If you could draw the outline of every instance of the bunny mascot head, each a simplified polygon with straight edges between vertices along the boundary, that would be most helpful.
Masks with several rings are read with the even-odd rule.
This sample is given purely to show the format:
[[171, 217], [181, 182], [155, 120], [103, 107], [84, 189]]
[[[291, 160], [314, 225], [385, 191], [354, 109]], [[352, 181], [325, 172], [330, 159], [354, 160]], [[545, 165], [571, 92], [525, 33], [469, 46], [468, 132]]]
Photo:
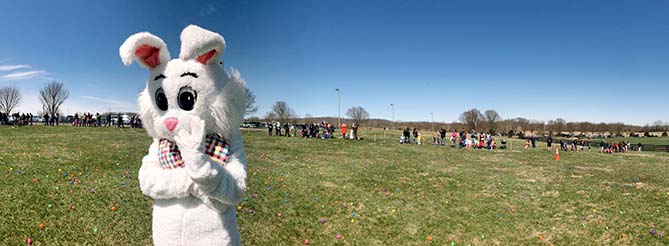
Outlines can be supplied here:
[[240, 245], [240, 236], [237, 228], [235, 207], [246, 190], [246, 157], [239, 127], [242, 122], [246, 102], [245, 83], [236, 69], [228, 74], [218, 60], [226, 48], [223, 36], [191, 24], [181, 32], [181, 49], [179, 58], [171, 60], [166, 44], [159, 38], [149, 33], [143, 32], [132, 35], [121, 45], [119, 52], [124, 64], [129, 65], [135, 60], [150, 73], [145, 87], [139, 96], [139, 114], [148, 133], [154, 139], [147, 154], [143, 159], [138, 175], [142, 192], [153, 199], [153, 242], [157, 245]]

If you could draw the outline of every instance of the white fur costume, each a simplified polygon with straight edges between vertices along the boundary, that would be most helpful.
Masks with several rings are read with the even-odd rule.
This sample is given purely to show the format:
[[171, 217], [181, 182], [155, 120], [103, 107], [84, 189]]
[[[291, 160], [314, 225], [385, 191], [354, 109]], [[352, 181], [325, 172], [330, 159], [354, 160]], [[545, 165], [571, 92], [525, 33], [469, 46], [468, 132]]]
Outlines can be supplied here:
[[[157, 245], [241, 245], [237, 226], [235, 206], [246, 191], [246, 156], [239, 127], [243, 119], [243, 112], [246, 102], [245, 83], [236, 69], [229, 75], [218, 61], [225, 48], [225, 42], [222, 36], [191, 24], [181, 32], [181, 52], [178, 59], [171, 60], [166, 45], [160, 38], [145, 32], [132, 35], [120, 47], [119, 52], [124, 64], [129, 65], [135, 60], [150, 72], [146, 87], [139, 95], [140, 116], [148, 133], [153, 139], [148, 155], [144, 157], [138, 175], [142, 192], [154, 199], [153, 212], [153, 242]], [[224, 137], [230, 145], [229, 157], [223, 166], [204, 153], [204, 137], [212, 132]], [[159, 143], [161, 139], [175, 141], [185, 165], [171, 169], [162, 167], [159, 161]]]

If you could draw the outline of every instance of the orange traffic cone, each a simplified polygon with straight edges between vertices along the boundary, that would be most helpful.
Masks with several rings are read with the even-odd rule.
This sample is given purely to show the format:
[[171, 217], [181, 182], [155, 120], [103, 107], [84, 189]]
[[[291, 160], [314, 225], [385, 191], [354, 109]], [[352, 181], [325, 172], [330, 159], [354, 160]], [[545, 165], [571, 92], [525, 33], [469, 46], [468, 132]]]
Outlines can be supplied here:
[[555, 157], [555, 161], [559, 161], [560, 157], [559, 156], [559, 148], [556, 148]]

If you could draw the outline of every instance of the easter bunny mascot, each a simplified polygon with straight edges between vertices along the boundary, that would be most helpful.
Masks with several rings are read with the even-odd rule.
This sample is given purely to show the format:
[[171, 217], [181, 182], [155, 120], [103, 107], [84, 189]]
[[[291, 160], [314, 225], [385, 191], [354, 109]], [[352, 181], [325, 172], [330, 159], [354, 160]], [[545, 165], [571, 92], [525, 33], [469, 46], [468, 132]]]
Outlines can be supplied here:
[[154, 199], [152, 227], [154, 245], [240, 245], [241, 241], [237, 226], [235, 206], [246, 191], [246, 156], [239, 127], [243, 119], [243, 113], [246, 102], [245, 83], [236, 69], [228, 74], [219, 61], [225, 47], [223, 36], [190, 24], [181, 33], [181, 52], [178, 59], [171, 60], [166, 44], [159, 38], [149, 33], [143, 32], [132, 35], [123, 43], [119, 50], [123, 63], [128, 66], [135, 60], [150, 73], [145, 89], [139, 95], [139, 114], [146, 130], [153, 140], [147, 155], [143, 158], [138, 177], [142, 193]]

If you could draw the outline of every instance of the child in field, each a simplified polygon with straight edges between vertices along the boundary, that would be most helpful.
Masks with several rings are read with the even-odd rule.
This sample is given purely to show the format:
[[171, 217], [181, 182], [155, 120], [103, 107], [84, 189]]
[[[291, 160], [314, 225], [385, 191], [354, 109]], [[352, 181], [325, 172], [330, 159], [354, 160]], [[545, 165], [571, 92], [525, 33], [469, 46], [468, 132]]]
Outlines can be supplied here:
[[346, 139], [347, 129], [347, 125], [345, 124], [343, 124], [339, 127], [341, 128], [342, 136], [343, 139]]
[[422, 145], [423, 137], [421, 133], [419, 131], [417, 134], [416, 141], [417, 145]]
[[485, 134], [480, 134], [479, 137], [479, 148], [484, 148], [485, 146], [485, 138], [486, 138]]
[[532, 134], [530, 141], [531, 139], [531, 143], [532, 149], [535, 149], [536, 147], [536, 137], [533, 135]]
[[547, 150], [550, 151], [552, 150], [552, 142], [553, 140], [551, 135], [548, 135], [546, 139], [547, 146]]

